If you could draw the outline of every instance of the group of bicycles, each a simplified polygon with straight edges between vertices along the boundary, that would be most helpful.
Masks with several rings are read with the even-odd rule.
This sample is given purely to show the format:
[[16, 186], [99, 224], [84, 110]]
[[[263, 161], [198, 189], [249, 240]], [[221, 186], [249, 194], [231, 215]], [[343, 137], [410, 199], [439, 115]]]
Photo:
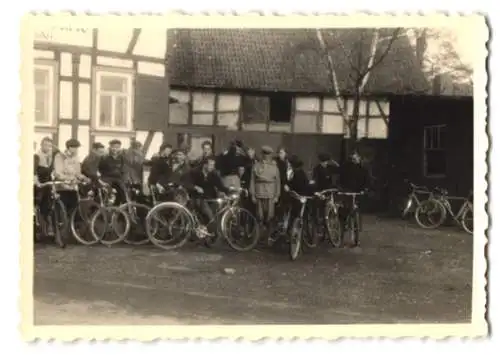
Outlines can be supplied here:
[[[409, 181], [405, 181], [409, 184], [409, 193], [402, 210], [402, 217], [405, 218], [413, 213], [415, 220], [420, 227], [426, 229], [436, 229], [443, 225], [450, 218], [458, 225], [469, 234], [473, 234], [473, 193], [471, 190], [467, 197], [450, 196], [448, 190], [438, 187], [430, 188], [426, 186], [419, 186]], [[454, 206], [458, 203], [459, 206]]]
[[[200, 242], [209, 247], [215, 246], [218, 241], [223, 240], [234, 250], [242, 252], [249, 251], [255, 248], [261, 240], [262, 229], [249, 204], [248, 192], [244, 189], [231, 189], [230, 193], [217, 198], [204, 201], [213, 207], [215, 212], [212, 221], [203, 222], [193, 199], [182, 185], [170, 184], [160, 194], [156, 187], [150, 187], [150, 194], [144, 194], [140, 186], [127, 185], [126, 202], [117, 205], [117, 191], [104, 182], [94, 183], [79, 183], [75, 188], [77, 199], [76, 207], [68, 212], [56, 187], [68, 182], [50, 181], [38, 187], [51, 189], [48, 218], [41, 218], [41, 211], [36, 205], [34, 211], [34, 227], [35, 241], [47, 232], [47, 223], [52, 223], [55, 241], [58, 246], [64, 247], [72, 236], [78, 243], [89, 246], [100, 243], [109, 246], [121, 243], [140, 245], [150, 243], [165, 250], [177, 249], [189, 242]], [[316, 247], [320, 242], [329, 240], [333, 247], [341, 247], [344, 233], [349, 233], [349, 239], [359, 245], [360, 217], [357, 199], [363, 192], [357, 193], [343, 192], [336, 189], [328, 189], [309, 196], [303, 196], [293, 191], [288, 191], [289, 196], [299, 203], [299, 211], [292, 216], [291, 207], [275, 220], [266, 234], [268, 245], [271, 246], [280, 240], [288, 244], [290, 260], [296, 260], [304, 249]], [[340, 218], [340, 208], [344, 205], [339, 196], [345, 196], [353, 201], [345, 218]], [[216, 224], [215, 232], [209, 233], [205, 227], [211, 223]], [[320, 205], [320, 209], [312, 207]]]

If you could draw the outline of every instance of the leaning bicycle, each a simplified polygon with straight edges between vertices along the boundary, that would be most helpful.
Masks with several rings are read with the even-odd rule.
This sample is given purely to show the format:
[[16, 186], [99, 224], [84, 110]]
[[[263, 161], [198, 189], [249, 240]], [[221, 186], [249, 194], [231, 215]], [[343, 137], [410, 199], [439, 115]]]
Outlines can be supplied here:
[[345, 204], [341, 203], [338, 205], [340, 206], [339, 210], [344, 207], [347, 212], [343, 222], [341, 217], [340, 220], [340, 247], [343, 243], [344, 239], [344, 235], [346, 231], [349, 233], [350, 237], [349, 239], [353, 242], [354, 246], [360, 246], [359, 236], [361, 229], [361, 216], [358, 202], [357, 198], [366, 194], [366, 191], [356, 192], [343, 192], [339, 191], [336, 195], [350, 197], [351, 199], [350, 207], [346, 208]]
[[42, 191], [46, 188], [50, 188], [47, 210], [44, 217], [39, 206], [35, 204], [34, 213], [34, 230], [35, 238], [48, 235], [48, 228], [53, 227], [54, 239], [55, 243], [61, 248], [66, 247], [65, 236], [68, 225], [68, 219], [65, 206], [61, 199], [59, 194], [56, 189], [57, 186], [67, 184], [67, 182], [61, 181], [47, 181], [49, 182], [42, 183], [37, 186]]

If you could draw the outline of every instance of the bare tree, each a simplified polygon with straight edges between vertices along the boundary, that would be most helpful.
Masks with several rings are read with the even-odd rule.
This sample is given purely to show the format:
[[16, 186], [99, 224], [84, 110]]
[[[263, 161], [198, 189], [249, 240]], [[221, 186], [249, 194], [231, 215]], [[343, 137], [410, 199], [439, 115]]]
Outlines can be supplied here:
[[[358, 138], [358, 133], [357, 129], [360, 116], [359, 112], [361, 100], [365, 92], [366, 86], [374, 69], [384, 61], [393, 46], [394, 42], [400, 37], [403, 31], [400, 27], [393, 30], [390, 36], [383, 36], [380, 28], [376, 28], [371, 30], [365, 30], [361, 31], [357, 43], [350, 43], [347, 45], [343, 41], [336, 33], [328, 33], [326, 30], [316, 29], [316, 35], [322, 51], [327, 60], [327, 66], [329, 79], [333, 94], [336, 100], [338, 110], [342, 115], [348, 131], [351, 142], [347, 150], [353, 149]], [[352, 115], [349, 115], [343, 104], [342, 100], [343, 88], [339, 87], [337, 72], [338, 63], [335, 63], [331, 54], [331, 48], [340, 48], [344, 55], [344, 60], [348, 62], [350, 67], [348, 92], [353, 93], [353, 110]], [[370, 42], [369, 49], [367, 52], [365, 44], [368, 38]], [[334, 46], [326, 44], [333, 40]], [[346, 46], [351, 49], [347, 51]]]

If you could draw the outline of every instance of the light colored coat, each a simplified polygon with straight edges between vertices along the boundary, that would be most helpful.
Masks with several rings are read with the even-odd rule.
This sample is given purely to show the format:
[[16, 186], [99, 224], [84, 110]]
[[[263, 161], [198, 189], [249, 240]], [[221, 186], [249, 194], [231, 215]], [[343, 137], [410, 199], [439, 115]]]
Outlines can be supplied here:
[[[54, 159], [54, 176], [56, 180], [65, 181], [73, 181], [80, 180], [84, 178], [81, 172], [81, 165], [78, 156], [71, 156], [66, 152], [57, 154]], [[76, 183], [74, 184], [69, 184], [61, 185], [61, 189], [76, 189]]]
[[250, 194], [258, 199], [278, 199], [280, 195], [281, 185], [279, 169], [275, 161], [258, 161], [253, 165], [250, 183]]

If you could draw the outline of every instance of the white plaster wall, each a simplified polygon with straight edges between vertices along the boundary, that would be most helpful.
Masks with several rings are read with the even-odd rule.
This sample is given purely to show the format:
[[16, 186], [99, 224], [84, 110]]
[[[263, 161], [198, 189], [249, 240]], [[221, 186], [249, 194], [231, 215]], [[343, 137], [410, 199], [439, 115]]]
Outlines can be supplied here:
[[151, 28], [145, 29], [143, 28], [137, 42], [133, 52], [134, 54], [158, 58], [164, 58], [166, 51], [166, 28]]
[[72, 74], [72, 54], [70, 53], [63, 52], [61, 54], [60, 71], [61, 75], [66, 76], [71, 76]]
[[50, 51], [40, 50], [35, 50], [34, 53], [34, 57], [38, 59], [38, 58], [43, 59], [54, 59], [54, 52]]
[[60, 118], [68, 119], [72, 117], [72, 83], [68, 81], [60, 81], [59, 98], [59, 114]]
[[89, 139], [90, 141], [89, 130], [89, 126], [85, 125], [79, 125], [77, 133], [77, 138], [80, 142], [81, 146], [79, 150], [79, 155], [80, 161], [84, 161], [83, 160], [88, 154], [90, 150], [90, 144]]
[[91, 88], [90, 84], [84, 83], [79, 83], [79, 90], [78, 117], [81, 120], [90, 120], [91, 104], [90, 96], [91, 94]]
[[165, 66], [162, 64], [156, 63], [144, 62], [140, 61], [139, 63], [138, 61], [138, 73], [148, 75], [160, 77], [164, 77], [165, 75]]
[[133, 66], [133, 61], [131, 60], [122, 59], [110, 57], [102, 56], [98, 56], [97, 59], [97, 63], [98, 65], [102, 65], [116, 67], [132, 68]]

